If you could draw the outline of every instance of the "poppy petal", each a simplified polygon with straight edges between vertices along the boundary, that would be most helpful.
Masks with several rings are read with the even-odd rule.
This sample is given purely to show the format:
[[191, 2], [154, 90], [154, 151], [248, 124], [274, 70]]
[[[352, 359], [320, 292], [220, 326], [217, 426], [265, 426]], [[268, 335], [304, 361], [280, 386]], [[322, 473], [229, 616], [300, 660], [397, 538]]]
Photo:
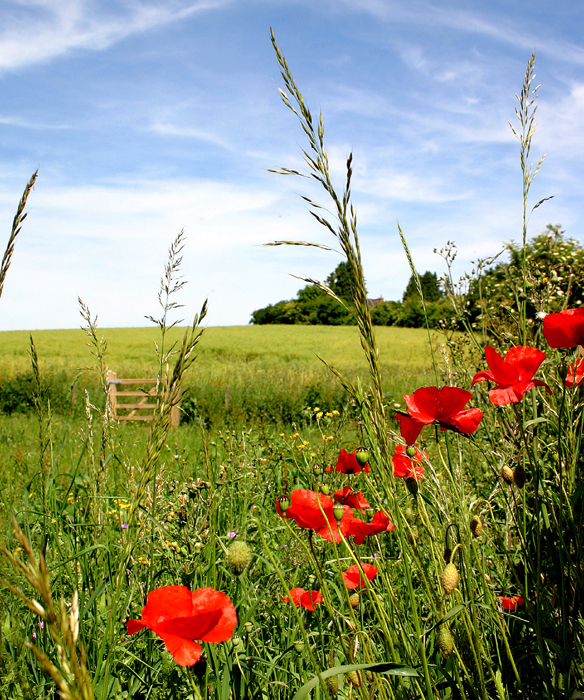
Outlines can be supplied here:
[[197, 663], [201, 655], [201, 646], [196, 642], [171, 634], [158, 634], [164, 642], [166, 647], [171, 654], [178, 665], [183, 666], [191, 666]]
[[147, 627], [139, 620], [131, 619], [126, 622], [127, 630], [128, 635], [131, 635]]
[[218, 611], [221, 613], [214, 627], [197, 638], [202, 641], [215, 643], [225, 641], [231, 638], [234, 629], [237, 623], [237, 616], [235, 608], [229, 597], [225, 594], [212, 588], [204, 588], [196, 590], [192, 593], [192, 604], [193, 614], [198, 616], [211, 611]]
[[425, 424], [409, 416], [405, 416], [397, 413], [395, 417], [400, 423], [400, 431], [402, 438], [406, 441], [407, 445], [413, 445], [419, 436]]
[[513, 346], [506, 354], [504, 363], [513, 365], [517, 368], [518, 378], [518, 382], [526, 382], [531, 380], [542, 363], [546, 358], [546, 354], [542, 351], [536, 348], [523, 346]]
[[167, 620], [179, 617], [187, 617], [192, 615], [192, 593], [187, 587], [176, 585], [174, 586], [165, 586], [154, 590], [149, 593], [147, 599], [147, 603], [142, 612], [142, 621], [144, 625], [152, 629]]

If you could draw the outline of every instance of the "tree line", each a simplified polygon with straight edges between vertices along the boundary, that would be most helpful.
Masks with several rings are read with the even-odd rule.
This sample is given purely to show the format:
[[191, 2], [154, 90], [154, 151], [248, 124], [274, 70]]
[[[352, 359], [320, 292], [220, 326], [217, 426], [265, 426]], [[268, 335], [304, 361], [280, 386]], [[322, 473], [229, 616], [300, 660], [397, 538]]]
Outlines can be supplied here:
[[[426, 318], [430, 328], [453, 327], [454, 308], [463, 309], [468, 319], [476, 328], [482, 324], [487, 326], [489, 331], [513, 322], [505, 309], [514, 309], [517, 296], [525, 296], [528, 303], [528, 315], [534, 323], [536, 314], [559, 310], [563, 305], [578, 306], [584, 303], [584, 249], [579, 242], [566, 236], [560, 225], [548, 225], [546, 230], [533, 237], [524, 248], [511, 242], [504, 247], [508, 259], [488, 265], [480, 262], [472, 275], [466, 275], [466, 289], [454, 289], [448, 277], [438, 278], [435, 272], [426, 271], [419, 279], [423, 302], [414, 275], [411, 276], [400, 301], [371, 300], [371, 314], [374, 325], [418, 328], [426, 326]], [[341, 262], [326, 279], [326, 286], [345, 303], [341, 304], [317, 284], [309, 284], [298, 292], [295, 299], [280, 301], [252, 312], [251, 324], [356, 325], [356, 318], [352, 301], [352, 287], [354, 282], [351, 268], [347, 262]], [[556, 290], [554, 299], [547, 298], [544, 291], [552, 278]], [[524, 285], [522, 269], [523, 255], [526, 260], [529, 273]]]

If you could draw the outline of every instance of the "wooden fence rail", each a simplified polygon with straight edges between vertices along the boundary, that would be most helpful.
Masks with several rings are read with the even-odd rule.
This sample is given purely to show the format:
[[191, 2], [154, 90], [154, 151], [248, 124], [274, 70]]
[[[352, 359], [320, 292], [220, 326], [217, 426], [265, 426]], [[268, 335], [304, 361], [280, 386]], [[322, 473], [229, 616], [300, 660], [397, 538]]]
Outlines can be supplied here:
[[[109, 370], [107, 374], [108, 388], [108, 396], [114, 419], [120, 421], [149, 421], [153, 420], [156, 407], [156, 389], [157, 379], [147, 378], [118, 378], [116, 372]], [[180, 422], [180, 403], [171, 407], [171, 427], [177, 427]], [[140, 400], [118, 401], [121, 397], [125, 399], [129, 397], [140, 397]], [[129, 391], [125, 389], [120, 390], [120, 387], [130, 387]], [[145, 386], [152, 386], [148, 391]], [[150, 404], [149, 399], [155, 399]]]

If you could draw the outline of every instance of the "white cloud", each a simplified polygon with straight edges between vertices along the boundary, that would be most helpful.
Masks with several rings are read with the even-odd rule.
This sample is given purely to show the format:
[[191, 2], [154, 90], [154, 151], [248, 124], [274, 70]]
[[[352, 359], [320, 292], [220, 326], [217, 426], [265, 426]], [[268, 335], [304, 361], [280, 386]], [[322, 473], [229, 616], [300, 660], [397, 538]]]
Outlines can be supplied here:
[[200, 129], [189, 127], [179, 126], [167, 123], [162, 123], [158, 122], [149, 126], [147, 130], [164, 136], [177, 137], [192, 139], [214, 144], [231, 151], [235, 150], [233, 146], [228, 143], [225, 139], [213, 133]]
[[182, 19], [201, 11], [217, 9], [229, 4], [233, 0], [168, 0], [164, 2], [133, 0], [117, 0], [112, 10], [106, 11], [101, 0], [13, 0], [9, 4], [5, 2], [2, 14], [4, 30], [0, 34], [0, 71], [6, 71], [45, 61], [75, 49], [102, 50], [132, 34], [141, 32]]
[[[144, 315], [156, 313], [156, 295], [169, 243], [184, 226], [187, 236], [182, 272], [189, 281], [184, 297], [186, 318], [195, 314], [204, 298], [210, 296], [211, 306], [208, 322], [214, 326], [247, 323], [251, 311], [281, 298], [294, 296], [300, 284], [285, 275], [289, 272], [325, 276], [337, 263], [308, 249], [285, 251], [261, 246], [274, 239], [313, 239], [323, 235], [294, 196], [282, 199], [287, 189], [205, 181], [153, 182], [86, 187], [45, 186], [41, 179], [29, 200], [28, 215], [19, 238], [0, 307], [0, 329], [76, 327], [78, 295], [100, 316], [102, 326], [144, 326]], [[19, 200], [12, 192], [0, 191], [0, 216], [6, 230]]]
[[584, 84], [579, 83], [572, 86], [570, 93], [562, 98], [560, 102], [541, 101], [537, 115], [538, 125], [535, 140], [545, 148], [554, 157], [558, 156], [564, 159], [581, 159], [584, 152]]

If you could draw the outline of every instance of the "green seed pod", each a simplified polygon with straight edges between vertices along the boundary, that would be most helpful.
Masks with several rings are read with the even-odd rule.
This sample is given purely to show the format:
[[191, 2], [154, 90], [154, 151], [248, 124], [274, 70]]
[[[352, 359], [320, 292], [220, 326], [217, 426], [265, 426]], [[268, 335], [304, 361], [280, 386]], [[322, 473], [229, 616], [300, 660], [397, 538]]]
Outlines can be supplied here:
[[339, 522], [342, 520], [344, 513], [344, 506], [340, 503], [336, 503], [333, 507], [333, 514], [336, 521]]
[[244, 626], [247, 632], [249, 633], [253, 631], [253, 624], [251, 621], [247, 621]]
[[280, 510], [284, 515], [288, 509], [290, 505], [290, 500], [288, 496], [284, 495], [281, 495], [277, 500]]
[[361, 446], [356, 449], [355, 454], [355, 458], [359, 466], [363, 468], [367, 463], [369, 459], [369, 452], [367, 448], [363, 446]]
[[449, 628], [445, 626], [442, 626], [439, 631], [438, 636], [437, 643], [440, 650], [444, 658], [448, 658], [452, 654], [454, 647], [455, 642], [452, 634]]
[[319, 464], [314, 464], [313, 467], [313, 471], [316, 476], [320, 476], [323, 472], [323, 469], [321, 465]]
[[409, 445], [406, 449], [406, 454], [410, 459], [414, 457], [416, 453], [416, 449], [413, 445]]
[[452, 563], [448, 563], [439, 576], [440, 583], [445, 593], [449, 596], [458, 587], [460, 576], [456, 566]]
[[334, 675], [326, 678], [325, 683], [329, 692], [335, 697], [338, 693], [338, 676]]
[[324, 495], [328, 495], [330, 491], [330, 488], [328, 484], [322, 483], [319, 485], [319, 489]]
[[241, 651], [243, 651], [244, 645], [243, 641], [239, 636], [235, 635], [231, 638], [231, 643], [233, 652], [237, 654]]
[[238, 576], [244, 573], [250, 564], [252, 559], [252, 552], [249, 546], [243, 541], [235, 540], [230, 546], [227, 551], [226, 558], [226, 566], [229, 571]]
[[295, 650], [298, 654], [301, 654], [304, 650], [305, 645], [303, 641], [302, 640], [298, 640], [294, 642], [294, 646]]

